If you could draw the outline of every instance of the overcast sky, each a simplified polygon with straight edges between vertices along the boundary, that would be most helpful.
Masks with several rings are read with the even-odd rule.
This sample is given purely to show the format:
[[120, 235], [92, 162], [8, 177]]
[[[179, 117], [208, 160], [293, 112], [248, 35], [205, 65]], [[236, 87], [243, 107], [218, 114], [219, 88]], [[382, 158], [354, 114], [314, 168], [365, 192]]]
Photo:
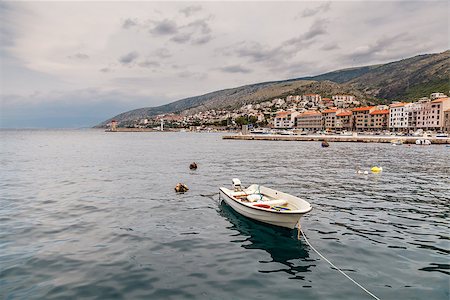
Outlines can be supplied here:
[[449, 48], [449, 1], [381, 2], [347, 2], [198, 2], [0, 2], [0, 60], [1, 64], [0, 85], [0, 127], [76, 127], [91, 126], [119, 113], [136, 108], [161, 105], [186, 97], [198, 95], [213, 91], [252, 83], [314, 75], [337, 69], [391, 61], [425, 53], [441, 52]]

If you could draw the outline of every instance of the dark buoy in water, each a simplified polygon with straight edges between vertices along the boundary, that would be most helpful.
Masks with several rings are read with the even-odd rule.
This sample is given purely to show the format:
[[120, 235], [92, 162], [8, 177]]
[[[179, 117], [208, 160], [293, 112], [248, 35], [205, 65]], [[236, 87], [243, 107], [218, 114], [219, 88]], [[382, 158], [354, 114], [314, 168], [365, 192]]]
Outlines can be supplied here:
[[329, 147], [329, 143], [328, 142], [324, 140], [324, 142], [323, 140], [321, 146], [324, 147]]
[[196, 170], [197, 169], [197, 165], [196, 162], [194, 162], [190, 164], [189, 168], [192, 170]]
[[182, 183], [178, 183], [175, 188], [175, 191], [179, 193], [183, 193], [188, 191], [190, 189], [187, 187], [188, 186]]

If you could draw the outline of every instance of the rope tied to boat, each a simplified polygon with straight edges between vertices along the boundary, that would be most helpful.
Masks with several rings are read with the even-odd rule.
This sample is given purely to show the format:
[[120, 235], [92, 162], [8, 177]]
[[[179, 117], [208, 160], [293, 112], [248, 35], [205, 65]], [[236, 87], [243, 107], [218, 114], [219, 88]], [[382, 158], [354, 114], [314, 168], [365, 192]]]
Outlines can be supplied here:
[[351, 281], [359, 287], [369, 295], [375, 299], [380, 300], [380, 298], [379, 298], [365, 288], [360, 284], [353, 279], [336, 266], [323, 255], [311, 245], [309, 241], [301, 228], [298, 225], [298, 230], [300, 231], [309, 247], [334, 268], [337, 270]]

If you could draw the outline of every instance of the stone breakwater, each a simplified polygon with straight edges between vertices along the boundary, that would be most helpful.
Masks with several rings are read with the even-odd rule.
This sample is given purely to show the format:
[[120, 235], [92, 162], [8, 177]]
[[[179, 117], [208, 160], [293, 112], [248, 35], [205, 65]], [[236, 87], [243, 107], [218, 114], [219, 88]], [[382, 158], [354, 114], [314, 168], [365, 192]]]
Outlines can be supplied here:
[[339, 142], [350, 142], [373, 143], [391, 143], [392, 141], [399, 140], [406, 144], [415, 144], [416, 140], [421, 139], [425, 139], [430, 140], [432, 144], [450, 144], [450, 138], [431, 138], [413, 137], [391, 136], [350, 136], [328, 135], [310, 135], [306, 136], [300, 135], [228, 135], [223, 137], [223, 139], [236, 140], [256, 140], [279, 141], [316, 141]]

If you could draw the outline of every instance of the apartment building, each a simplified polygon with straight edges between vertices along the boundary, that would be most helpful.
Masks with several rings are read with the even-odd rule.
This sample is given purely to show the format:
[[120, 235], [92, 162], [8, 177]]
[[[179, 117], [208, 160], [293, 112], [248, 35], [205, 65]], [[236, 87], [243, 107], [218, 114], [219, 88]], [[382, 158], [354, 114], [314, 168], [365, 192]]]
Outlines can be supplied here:
[[273, 124], [274, 128], [280, 129], [284, 129], [293, 128], [295, 124], [295, 117], [300, 114], [299, 113], [294, 111], [280, 111], [282, 112], [278, 112], [274, 118], [274, 122]]
[[388, 129], [389, 121], [389, 109], [377, 109], [369, 112], [369, 125], [370, 129], [375, 130], [386, 130]]
[[407, 103], [402, 102], [398, 102], [390, 105], [389, 112], [389, 127], [391, 130], [398, 131], [405, 131], [408, 127], [408, 112], [405, 106]]
[[365, 107], [359, 107], [352, 110], [352, 126], [353, 130], [368, 130], [370, 125], [370, 112], [376, 109], [375, 108], [374, 106], [367, 106]]
[[302, 113], [298, 115], [297, 114], [295, 128], [300, 129], [306, 131], [318, 131], [322, 130], [322, 115], [320, 112], [316, 111], [306, 111]]
[[350, 111], [338, 111], [336, 114], [336, 124], [335, 126], [336, 130], [340, 131], [341, 130], [351, 130], [352, 128], [352, 112]]
[[324, 129], [327, 130], [332, 130], [336, 129], [336, 113], [339, 111], [336, 109], [329, 109], [322, 111], [322, 116]]

